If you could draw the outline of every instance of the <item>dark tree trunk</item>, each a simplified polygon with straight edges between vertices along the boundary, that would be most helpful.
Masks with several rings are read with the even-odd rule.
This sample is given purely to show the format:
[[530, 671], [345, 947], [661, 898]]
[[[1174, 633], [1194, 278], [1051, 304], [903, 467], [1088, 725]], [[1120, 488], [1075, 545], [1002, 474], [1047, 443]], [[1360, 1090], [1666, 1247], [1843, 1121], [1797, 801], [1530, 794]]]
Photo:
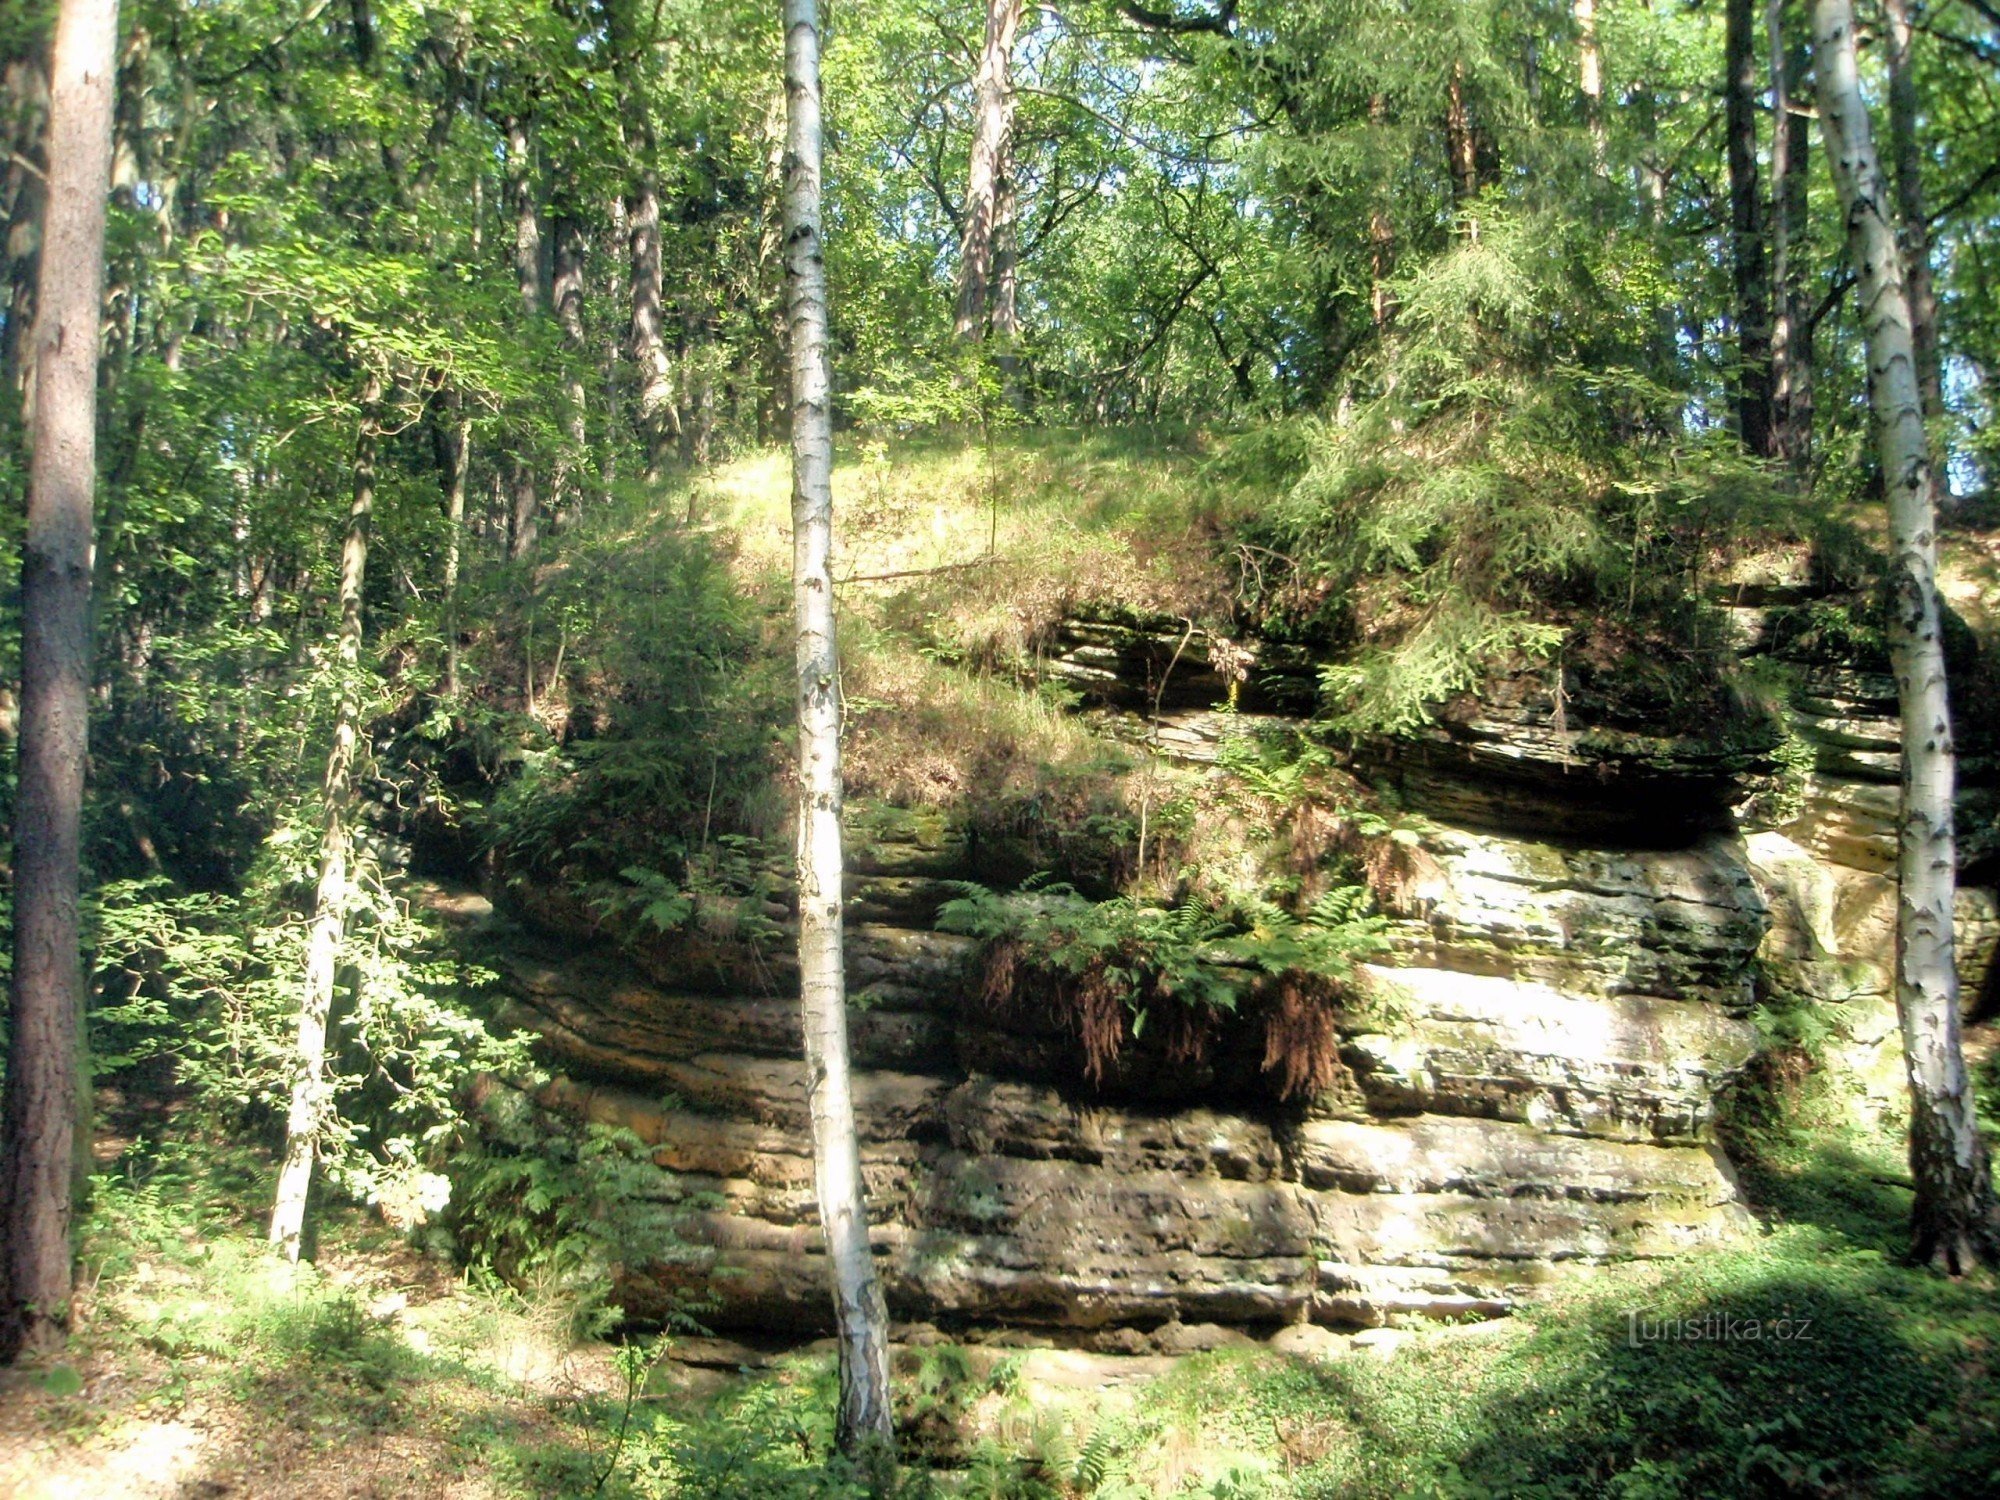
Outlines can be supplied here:
[[[1388, 193], [1386, 187], [1378, 187], [1369, 222], [1370, 256], [1370, 305], [1373, 327], [1378, 337], [1385, 332], [1394, 314], [1394, 296], [1388, 282], [1394, 266], [1395, 238], [1393, 223], [1387, 209]], [[1370, 125], [1378, 132], [1386, 126], [1388, 102], [1382, 93], [1371, 95], [1369, 106]]]
[[630, 346], [640, 381], [638, 404], [642, 440], [647, 457], [647, 478], [655, 481], [664, 473], [679, 432], [679, 420], [669, 354], [663, 337], [664, 291], [658, 176], [653, 164], [654, 138], [649, 124], [642, 131], [643, 160], [628, 211], [631, 272]]
[[22, 680], [14, 858], [15, 920], [9, 1051], [0, 1126], [0, 1360], [59, 1341], [68, 1321], [71, 1283], [72, 1172], [82, 1087], [80, 1029], [82, 991], [78, 915], [80, 816], [86, 762], [97, 375], [117, 23], [117, 0], [62, 0], [52, 57], [47, 196], [33, 340], [36, 391], [22, 571]]
[[1446, 143], [1454, 198], [1461, 206], [1473, 199], [1479, 191], [1478, 150], [1465, 84], [1463, 64], [1454, 64], [1448, 84], [1446, 122]]
[[1004, 398], [1012, 405], [1020, 405], [1019, 374], [1020, 357], [1018, 188], [1013, 176], [1010, 151], [1008, 170], [1001, 180], [995, 225], [990, 320], [996, 363], [1002, 380]]
[[532, 318], [541, 312], [541, 228], [535, 191], [530, 142], [526, 122], [517, 119], [508, 121], [506, 132], [506, 184], [507, 207], [514, 217], [513, 260], [519, 296], [525, 313]]
[[558, 517], [573, 521], [582, 510], [583, 476], [588, 464], [587, 401], [584, 374], [587, 364], [583, 315], [586, 245], [582, 221], [567, 214], [556, 221], [554, 235], [553, 302], [562, 337], [566, 361], [565, 382], [565, 409], [566, 447], [558, 472], [554, 503]]
[[1572, 0], [1572, 13], [1578, 29], [1579, 81], [1592, 148], [1593, 165], [1601, 176], [1607, 165], [1608, 139], [1604, 108], [1603, 62], [1597, 29], [1597, 0]]
[[1725, 123], [1738, 355], [1736, 410], [1740, 437], [1746, 451], [1757, 457], [1775, 457], [1772, 388], [1770, 298], [1758, 164], [1757, 98], [1763, 86], [1757, 70], [1755, 47], [1756, 19], [1752, 0], [1725, 0]]
[[[620, 425], [625, 408], [624, 355], [623, 340], [610, 320], [603, 320], [599, 357], [600, 399], [603, 418], [599, 425], [599, 498], [607, 507], [615, 494], [619, 475]], [[610, 252], [606, 258], [605, 306], [628, 307], [624, 250], [627, 244], [626, 205], [622, 191], [611, 195], [606, 206]]]
[[455, 390], [446, 393], [433, 416], [434, 449], [443, 482], [443, 508], [447, 528], [440, 580], [445, 648], [441, 690], [447, 698], [455, 698], [459, 690], [460, 628], [458, 600], [471, 450], [471, 425], [464, 415], [463, 395]]
[[977, 342], [985, 337], [993, 314], [992, 301], [997, 246], [1008, 194], [1014, 93], [1012, 78], [1012, 51], [1023, 8], [1023, 0], [988, 0], [983, 44], [974, 84], [974, 133], [970, 156], [967, 192], [961, 216], [960, 258], [954, 325], [958, 339]]
[[1785, 23], [1786, 0], [1766, 0], [1766, 24], [1774, 118], [1770, 163], [1772, 330], [1771, 355], [1774, 453], [1802, 476], [1811, 463], [1813, 427], [1813, 330], [1806, 290], [1810, 121], [1803, 92], [1808, 89], [1809, 55], [1803, 35], [1794, 36]]
[[756, 295], [760, 300], [760, 383], [763, 389], [758, 411], [758, 429], [760, 441], [773, 441], [789, 437], [789, 332], [787, 323], [782, 240], [782, 205], [785, 126], [782, 94], [767, 119], [767, 139], [764, 213], [757, 249]]
[[0, 106], [6, 110], [0, 121], [0, 266], [5, 268], [0, 284], [0, 372], [8, 391], [21, 391], [29, 380], [32, 361], [30, 354], [38, 244], [42, 230], [49, 89], [48, 64], [44, 48], [35, 47], [24, 56], [10, 60], [0, 76]]
[[[514, 222], [513, 261], [524, 319], [531, 325], [542, 313], [541, 276], [541, 237], [526, 123], [517, 119], [507, 123], [506, 194]], [[510, 561], [519, 561], [533, 550], [539, 535], [540, 506], [535, 456], [526, 438], [517, 439], [509, 461], [509, 493], [507, 555]]]

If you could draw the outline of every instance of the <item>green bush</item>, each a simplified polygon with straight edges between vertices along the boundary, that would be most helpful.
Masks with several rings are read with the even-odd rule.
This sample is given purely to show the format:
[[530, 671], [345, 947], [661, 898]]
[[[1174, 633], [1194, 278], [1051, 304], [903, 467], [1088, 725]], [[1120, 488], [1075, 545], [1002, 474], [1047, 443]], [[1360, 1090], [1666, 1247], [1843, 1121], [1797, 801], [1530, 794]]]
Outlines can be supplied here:
[[525, 751], [484, 814], [489, 839], [516, 872], [590, 882], [634, 865], [654, 868], [727, 832], [753, 832], [766, 815], [772, 754], [787, 719], [786, 662], [771, 638], [772, 603], [745, 591], [732, 572], [729, 554], [711, 538], [668, 526], [648, 510], [634, 516], [629, 507], [597, 514], [564, 539], [562, 565], [538, 607], [559, 632], [571, 707], [564, 740]]
[[[88, 905], [96, 992], [90, 1014], [92, 1049], [100, 1078], [142, 1077], [144, 1089], [175, 1095], [192, 1108], [192, 1122], [211, 1133], [277, 1140], [289, 1098], [308, 919], [305, 908], [312, 847], [303, 808], [282, 826], [240, 894], [184, 892], [162, 877], [111, 883], [94, 892]], [[518, 1073], [528, 1065], [522, 1043], [488, 1025], [479, 996], [492, 975], [460, 958], [431, 919], [407, 903], [364, 858], [358, 865], [329, 1028], [329, 1069], [335, 1105], [318, 1148], [330, 1183], [356, 1199], [378, 1204], [394, 1224], [416, 1225], [443, 1204], [445, 1159], [465, 1141], [462, 1092], [480, 1072]]]
[[502, 1086], [486, 1093], [478, 1141], [453, 1159], [456, 1194], [447, 1223], [460, 1258], [477, 1273], [520, 1288], [543, 1305], [558, 1307], [576, 1337], [600, 1336], [623, 1321], [625, 1311], [614, 1301], [622, 1275], [644, 1268], [673, 1277], [682, 1289], [668, 1321], [688, 1327], [706, 1305], [701, 1290], [714, 1253], [686, 1238], [688, 1219], [711, 1204], [706, 1196], [686, 1192], [676, 1178], [656, 1165], [644, 1143], [629, 1130], [593, 1124], [583, 1126], [535, 1107], [525, 1095]]

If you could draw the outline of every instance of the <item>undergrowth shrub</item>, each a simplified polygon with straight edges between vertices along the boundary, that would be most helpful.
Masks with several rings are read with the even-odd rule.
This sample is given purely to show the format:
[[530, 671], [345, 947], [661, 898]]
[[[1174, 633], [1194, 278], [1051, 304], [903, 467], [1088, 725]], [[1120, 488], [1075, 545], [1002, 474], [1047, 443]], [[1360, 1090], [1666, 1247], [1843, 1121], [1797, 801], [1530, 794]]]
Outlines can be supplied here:
[[[1398, 913], [1420, 903], [1439, 870], [1423, 842], [1428, 821], [1397, 806], [1392, 796], [1365, 786], [1340, 766], [1332, 749], [1314, 733], [1293, 729], [1227, 734], [1218, 745], [1216, 764], [1234, 778], [1222, 800], [1233, 821], [1256, 824], [1277, 859], [1263, 872], [1264, 894], [1307, 900], [1345, 884], [1363, 885], [1382, 909]], [[1209, 873], [1195, 867], [1186, 873], [1199, 889], [1213, 881]]]
[[615, 1300], [623, 1277], [642, 1268], [675, 1289], [665, 1314], [668, 1324], [691, 1329], [707, 1304], [702, 1290], [714, 1257], [712, 1249], [691, 1243], [686, 1233], [691, 1217], [712, 1205], [709, 1196], [687, 1192], [677, 1178], [654, 1163], [644, 1143], [629, 1129], [576, 1122], [537, 1106], [522, 1091], [493, 1085], [482, 1091], [479, 1138], [453, 1160], [458, 1191], [446, 1223], [458, 1256], [476, 1275], [520, 1289], [539, 1305], [558, 1309], [573, 1337], [599, 1337], [624, 1321], [625, 1311]]
[[774, 820], [770, 770], [787, 714], [786, 655], [775, 643], [775, 603], [739, 583], [726, 551], [707, 535], [680, 530], [628, 502], [587, 520], [564, 539], [562, 558], [539, 608], [557, 620], [565, 668], [546, 690], [558, 732], [523, 752], [484, 812], [488, 840], [519, 878], [601, 879], [633, 864], [656, 866], [695, 850], [720, 833], [757, 833]]
[[1299, 915], [1254, 897], [1216, 905], [1191, 896], [1169, 907], [1124, 897], [1093, 903], [1066, 884], [1034, 883], [1007, 895], [968, 882], [940, 911], [939, 926], [982, 941], [981, 999], [997, 1016], [1038, 1014], [1052, 1021], [1080, 1048], [1085, 1078], [1098, 1087], [1106, 1083], [1126, 1046], [1158, 1028], [1170, 1066], [1205, 1061], [1231, 1015], [1253, 1016], [1263, 1031], [1262, 1072], [1279, 1099], [1325, 1090], [1338, 1077], [1337, 1018], [1360, 995], [1359, 961], [1384, 946], [1384, 918], [1369, 914], [1367, 892], [1350, 886], [1326, 892]]
[[[304, 971], [314, 850], [303, 811], [282, 823], [239, 893], [186, 892], [162, 877], [111, 883], [94, 892], [88, 904], [95, 985], [89, 1025], [100, 1079], [176, 1100], [197, 1134], [281, 1140], [294, 1063], [299, 984]], [[328, 1077], [332, 1092], [317, 1146], [329, 1185], [357, 1201], [372, 1203], [397, 1227], [414, 1227], [441, 1208], [450, 1191], [443, 1166], [467, 1138], [462, 1093], [480, 1072], [517, 1072], [528, 1066], [522, 1042], [488, 1025], [479, 996], [493, 975], [459, 957], [432, 921], [365, 859], [358, 860], [329, 1029]]]

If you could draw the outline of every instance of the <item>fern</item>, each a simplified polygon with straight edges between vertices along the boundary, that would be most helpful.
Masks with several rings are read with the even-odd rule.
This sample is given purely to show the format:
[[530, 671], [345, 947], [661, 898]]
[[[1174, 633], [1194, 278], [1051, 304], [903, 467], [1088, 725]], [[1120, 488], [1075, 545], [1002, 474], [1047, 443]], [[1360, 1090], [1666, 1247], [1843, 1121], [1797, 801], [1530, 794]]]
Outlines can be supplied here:
[[1095, 1495], [1108, 1481], [1120, 1476], [1122, 1466], [1118, 1446], [1109, 1424], [1101, 1423], [1094, 1427], [1082, 1445], [1071, 1471], [1071, 1484], [1083, 1496]]
[[1212, 902], [1190, 895], [1166, 907], [1123, 896], [1095, 904], [1067, 885], [1037, 881], [1010, 895], [967, 882], [939, 912], [939, 928], [980, 939], [985, 961], [984, 999], [999, 1013], [1014, 1011], [1040, 997], [1082, 1046], [1086, 1078], [1103, 1084], [1127, 1042], [1141, 1039], [1158, 1016], [1171, 1025], [1165, 1048], [1170, 1062], [1193, 1063], [1204, 1057], [1222, 1019], [1254, 1001], [1266, 1031], [1264, 1070], [1277, 1081], [1281, 1097], [1326, 1086], [1338, 1068], [1331, 1012], [1354, 983], [1356, 962], [1384, 946], [1385, 919], [1369, 910], [1369, 895], [1360, 887], [1340, 888], [1319, 898], [1301, 915], [1257, 898]]

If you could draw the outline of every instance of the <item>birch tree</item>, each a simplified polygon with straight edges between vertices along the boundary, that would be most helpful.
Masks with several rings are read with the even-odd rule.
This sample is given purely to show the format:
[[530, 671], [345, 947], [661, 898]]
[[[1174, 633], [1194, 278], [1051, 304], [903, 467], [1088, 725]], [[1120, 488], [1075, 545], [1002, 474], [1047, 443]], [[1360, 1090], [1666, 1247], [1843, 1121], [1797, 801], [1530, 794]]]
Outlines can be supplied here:
[[1919, 132], [1920, 103], [1912, 55], [1914, 28], [1909, 0], [1883, 0], [1888, 77], [1887, 108], [1895, 193], [1899, 211], [1897, 227], [1910, 306], [1918, 385], [1927, 419], [1935, 420], [1943, 411], [1942, 360], [1937, 327], [1938, 309], [1931, 264], [1929, 219], [1922, 173], [1923, 152]]
[[59, 1341], [68, 1324], [72, 1264], [70, 1244], [72, 1162], [81, 1093], [79, 1028], [82, 997], [78, 910], [81, 803], [86, 769], [97, 381], [118, 6], [115, 0], [62, 0], [53, 44], [44, 227], [38, 266], [32, 355], [36, 395], [22, 570], [22, 679], [14, 866], [14, 965], [4, 1106], [0, 1108], [0, 1361]]
[[1869, 395], [1878, 460], [1889, 513], [1893, 597], [1889, 638], [1900, 703], [1903, 779], [1899, 832], [1895, 991], [1910, 1097], [1910, 1159], [1914, 1186], [1912, 1258], [1958, 1274], [1977, 1264], [2000, 1263], [2000, 1221], [1962, 1050], [1953, 924], [1956, 859], [1953, 822], [1954, 759], [1936, 570], [1935, 474], [1928, 448], [1907, 284], [1893, 221], [1893, 201], [1877, 157], [1868, 110], [1858, 80], [1851, 0], [1814, 0], [1815, 69], [1825, 150], [1844, 217], [1866, 343]]
[[787, 133], [782, 204], [791, 360], [792, 497], [798, 736], [797, 869], [802, 1020], [818, 1195], [839, 1336], [838, 1445], [849, 1455], [886, 1451], [891, 1437], [885, 1307], [871, 1256], [849, 1061], [843, 947], [841, 707], [832, 577], [832, 420], [827, 288], [822, 231], [822, 135], [817, 0], [784, 0]]
[[340, 558], [335, 671], [339, 674], [335, 721], [324, 777], [318, 875], [296, 1039], [285, 1149], [268, 1237], [290, 1260], [298, 1260], [313, 1167], [330, 1105], [326, 1065], [327, 1029], [351, 897], [351, 809], [353, 776], [359, 733], [363, 593], [375, 489], [377, 451], [380, 438], [381, 381], [372, 372], [364, 381], [353, 471], [353, 490]]

